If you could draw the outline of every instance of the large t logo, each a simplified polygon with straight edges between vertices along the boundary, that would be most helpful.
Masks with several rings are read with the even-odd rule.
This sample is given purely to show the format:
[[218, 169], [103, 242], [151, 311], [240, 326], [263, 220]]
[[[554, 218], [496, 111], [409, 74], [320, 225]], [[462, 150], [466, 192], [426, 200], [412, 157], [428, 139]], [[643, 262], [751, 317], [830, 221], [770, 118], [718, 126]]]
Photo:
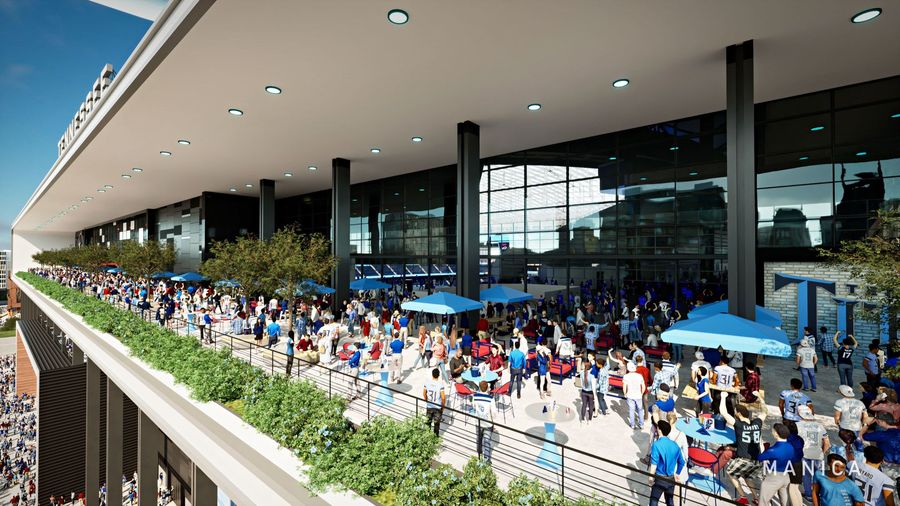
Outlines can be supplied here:
[[796, 276], [786, 274], [776, 273], [774, 281], [774, 291], [790, 284], [797, 284], [798, 304], [797, 315], [798, 313], [798, 323], [797, 327], [798, 339], [803, 337], [803, 331], [804, 327], [810, 327], [815, 335], [817, 331], [817, 293], [816, 288], [822, 288], [834, 295], [836, 292], [835, 282]]

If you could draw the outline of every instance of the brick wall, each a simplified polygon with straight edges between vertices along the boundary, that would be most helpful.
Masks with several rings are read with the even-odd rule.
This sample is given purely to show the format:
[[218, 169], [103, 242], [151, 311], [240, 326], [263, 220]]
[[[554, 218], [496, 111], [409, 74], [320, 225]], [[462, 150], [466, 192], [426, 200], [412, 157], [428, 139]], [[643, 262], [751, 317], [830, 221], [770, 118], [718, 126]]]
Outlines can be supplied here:
[[33, 396], [37, 396], [37, 377], [33, 366], [27, 353], [21, 333], [17, 329], [16, 336], [16, 394], [19, 395], [26, 393]]
[[[864, 298], [865, 288], [859, 280], [853, 280], [845, 269], [813, 262], [767, 262], [764, 266], [764, 296], [765, 306], [780, 312], [783, 323], [783, 328], [791, 341], [798, 336], [797, 293], [797, 284], [790, 284], [774, 291], [774, 278], [776, 273], [813, 278], [835, 282], [836, 294], [833, 296], [825, 290], [817, 287], [817, 327], [826, 326], [832, 337], [837, 328], [837, 306], [832, 297], [854, 297]], [[862, 359], [867, 350], [868, 344], [879, 335], [879, 326], [874, 322], [864, 320], [861, 316], [861, 304], [857, 304], [854, 310], [854, 336], [860, 344], [855, 357], [858, 366], [861, 367]], [[848, 283], [857, 285], [854, 295], [849, 294]]]

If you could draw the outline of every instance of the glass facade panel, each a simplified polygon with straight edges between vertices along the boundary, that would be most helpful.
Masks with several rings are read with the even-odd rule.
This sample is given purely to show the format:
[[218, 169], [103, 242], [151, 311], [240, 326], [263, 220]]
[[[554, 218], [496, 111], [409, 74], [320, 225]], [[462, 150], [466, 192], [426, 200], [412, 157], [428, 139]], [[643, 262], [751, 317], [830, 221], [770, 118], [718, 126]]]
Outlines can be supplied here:
[[529, 186], [527, 190], [526, 204], [528, 209], [540, 208], [545, 207], [555, 206], [566, 202], [566, 182], [552, 184], [547, 184], [539, 186]]

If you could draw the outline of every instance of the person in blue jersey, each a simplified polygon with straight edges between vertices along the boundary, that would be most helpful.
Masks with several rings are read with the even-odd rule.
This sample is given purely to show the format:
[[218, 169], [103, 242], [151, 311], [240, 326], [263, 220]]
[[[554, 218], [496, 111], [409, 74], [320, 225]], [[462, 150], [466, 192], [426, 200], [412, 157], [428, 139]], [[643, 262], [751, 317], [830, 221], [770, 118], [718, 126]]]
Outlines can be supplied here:
[[664, 496], [667, 506], [674, 506], [674, 493], [676, 483], [680, 481], [679, 475], [686, 464], [684, 457], [677, 443], [667, 437], [671, 431], [671, 426], [667, 420], [660, 420], [656, 426], [662, 437], [658, 438], [652, 445], [650, 459], [650, 468], [649, 472], [653, 475], [649, 479], [652, 488], [649, 500], [649, 506], [658, 506], [660, 496]]
[[797, 422], [801, 420], [798, 410], [799, 407], [804, 405], [808, 406], [814, 411], [812, 402], [808, 395], [801, 391], [803, 384], [799, 378], [792, 378], [790, 381], [791, 388], [780, 392], [779, 408], [782, 414], [783, 421], [792, 421]]

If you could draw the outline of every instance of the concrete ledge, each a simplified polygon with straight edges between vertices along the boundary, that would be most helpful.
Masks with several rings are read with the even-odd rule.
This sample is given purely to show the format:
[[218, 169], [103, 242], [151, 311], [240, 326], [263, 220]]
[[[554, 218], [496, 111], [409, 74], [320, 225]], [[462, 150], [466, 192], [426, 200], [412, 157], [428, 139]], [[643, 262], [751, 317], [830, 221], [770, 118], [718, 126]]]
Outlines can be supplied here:
[[236, 415], [216, 403], [203, 403], [190, 399], [188, 389], [175, 383], [171, 375], [151, 369], [145, 364], [130, 356], [127, 348], [112, 335], [98, 332], [86, 324], [81, 317], [74, 315], [21, 279], [15, 279], [22, 292], [34, 301], [81, 350], [107, 374], [138, 407], [233, 501], [241, 505], [306, 505], [370, 503], [352, 494], [329, 493], [321, 497], [315, 497], [299, 482], [303, 477], [302, 462], [272, 439], [252, 428]]

